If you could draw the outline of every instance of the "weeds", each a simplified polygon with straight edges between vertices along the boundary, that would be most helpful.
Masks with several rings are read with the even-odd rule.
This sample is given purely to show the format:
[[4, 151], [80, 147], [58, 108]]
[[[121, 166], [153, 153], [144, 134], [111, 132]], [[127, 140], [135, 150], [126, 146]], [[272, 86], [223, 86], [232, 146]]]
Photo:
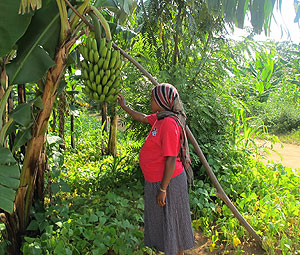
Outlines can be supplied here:
[[[134, 142], [132, 138], [119, 135], [119, 155], [115, 158], [101, 154], [99, 148], [85, 148], [86, 144], [96, 143], [95, 138], [96, 133], [93, 129], [88, 136], [85, 132], [86, 141], [77, 136], [77, 145], [80, 150], [64, 153], [64, 164], [55, 165], [55, 161], [50, 161], [55, 167], [66, 168], [57, 176], [53, 176], [53, 181], [65, 183], [70, 187], [69, 191], [58, 189], [54, 203], [46, 203], [46, 208], [35, 206], [22, 250], [24, 254], [129, 254], [152, 254], [151, 249], [143, 248], [143, 189], [141, 173], [137, 161], [137, 153], [141, 142]], [[226, 166], [217, 160], [209, 162], [213, 167], [221, 165], [225, 170], [219, 181], [238, 209], [263, 239], [263, 246], [268, 254], [280, 253], [285, 254], [300, 254], [300, 183], [299, 172], [279, 165], [270, 165], [266, 166], [254, 159], [243, 160], [244, 156], [240, 159], [233, 153], [227, 153], [227, 157], [233, 157], [234, 167]], [[208, 181], [198, 179], [190, 192], [191, 213], [193, 218], [193, 226], [196, 231], [200, 230], [203, 234], [211, 239], [210, 250], [214, 251], [221, 247], [233, 247], [236, 254], [243, 254], [242, 243], [251, 242], [251, 238], [245, 229], [241, 227], [228, 208], [216, 195], [216, 191]]]

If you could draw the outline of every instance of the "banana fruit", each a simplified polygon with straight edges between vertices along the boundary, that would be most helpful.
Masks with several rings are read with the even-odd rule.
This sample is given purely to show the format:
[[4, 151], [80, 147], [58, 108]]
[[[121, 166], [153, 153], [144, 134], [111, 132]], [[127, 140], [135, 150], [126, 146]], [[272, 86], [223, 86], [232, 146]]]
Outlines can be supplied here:
[[82, 78], [85, 82], [85, 86], [82, 91], [91, 98], [98, 101], [103, 102], [113, 102], [117, 100], [117, 96], [120, 91], [121, 81], [120, 70], [122, 66], [122, 60], [121, 55], [119, 50], [113, 49], [111, 41], [106, 42], [106, 38], [101, 38], [98, 46], [96, 39], [89, 37], [79, 48], [81, 54], [84, 59], [81, 63], [81, 68]]

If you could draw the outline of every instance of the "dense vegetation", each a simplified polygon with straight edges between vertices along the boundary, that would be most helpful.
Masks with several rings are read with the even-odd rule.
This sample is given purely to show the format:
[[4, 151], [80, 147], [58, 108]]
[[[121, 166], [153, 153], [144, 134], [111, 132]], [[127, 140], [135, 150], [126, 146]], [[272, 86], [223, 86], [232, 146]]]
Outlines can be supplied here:
[[[160, 82], [170, 82], [179, 90], [188, 118], [188, 124], [223, 188], [242, 214], [262, 238], [264, 248], [268, 254], [300, 254], [300, 227], [299, 216], [300, 186], [299, 169], [293, 169], [271, 162], [265, 166], [261, 161], [263, 148], [255, 142], [255, 138], [276, 140], [275, 135], [293, 135], [294, 139], [299, 139], [300, 109], [299, 97], [300, 81], [300, 47], [292, 43], [256, 42], [250, 39], [239, 42], [226, 39], [225, 20], [233, 22], [228, 13], [223, 17], [214, 6], [207, 5], [200, 1], [179, 1], [174, 4], [166, 1], [141, 1], [133, 13], [134, 5], [128, 5], [125, 11], [112, 15], [109, 11], [103, 12], [110, 24], [114, 42], [136, 59]], [[39, 125], [47, 131], [46, 143], [42, 150], [44, 171], [41, 179], [38, 172], [37, 185], [33, 189], [34, 203], [30, 211], [29, 224], [21, 234], [22, 253], [30, 254], [153, 254], [151, 250], [143, 247], [143, 178], [138, 163], [138, 154], [149, 128], [137, 123], [120, 111], [116, 155], [111, 155], [108, 148], [110, 132], [101, 118], [102, 105], [86, 97], [82, 92], [83, 84], [77, 54], [79, 41], [74, 42], [66, 70], [60, 65], [61, 73], [49, 72], [53, 79], [63, 76], [63, 82], [51, 84], [58, 90], [57, 100], [49, 107], [51, 114], [49, 126]], [[195, 174], [195, 184], [190, 190], [190, 202], [194, 229], [210, 239], [209, 250], [213, 251], [222, 247], [235, 249], [235, 254], [243, 254], [243, 244], [253, 242], [250, 236], [239, 224], [225, 204], [220, 200], [193, 148], [191, 148], [192, 163]], [[25, 89], [28, 102], [20, 105], [9, 115], [18, 121], [8, 131], [11, 135], [8, 141], [15, 160], [26, 170], [26, 156], [32, 143], [32, 126], [40, 121], [39, 117], [43, 107], [40, 96], [45, 92], [45, 76], [37, 82], [28, 81], [18, 85], [18, 89]], [[122, 71], [122, 92], [132, 108], [149, 114], [150, 91], [153, 86], [131, 62], [125, 61]], [[0, 255], [9, 244], [5, 237], [7, 232], [6, 225], [0, 222]], [[59, 23], [56, 4], [51, 10], [41, 8], [39, 19], [47, 10], [53, 17], [53, 23]], [[13, 109], [20, 97], [15, 87], [10, 86], [11, 92], [10, 105]], [[113, 115], [116, 104], [109, 104], [108, 115]], [[20, 75], [13, 78], [20, 79], [26, 75], [20, 71]], [[7, 71], [12, 72], [15, 58]], [[41, 44], [48, 39], [40, 36]], [[25, 37], [19, 43], [24, 45]], [[130, 19], [124, 17], [130, 13]], [[54, 33], [60, 33], [52, 27]], [[48, 45], [41, 45], [47, 50]]]
[[[236, 75], [224, 75], [223, 84], [210, 85], [212, 79], [208, 79], [206, 85], [191, 86], [189, 90], [182, 84], [189, 79], [189, 72], [183, 68], [174, 69], [173, 80], [180, 91], [189, 117], [189, 124], [210, 164], [224, 189], [247, 220], [263, 238], [263, 246], [268, 253], [297, 254], [299, 250], [300, 233], [299, 216], [299, 171], [290, 169], [279, 164], [266, 165], [251, 156], [260, 150], [254, 139], [257, 135], [268, 140], [274, 138], [267, 130], [286, 132], [295, 129], [294, 123], [300, 120], [297, 109], [299, 105], [296, 100], [291, 104], [291, 98], [297, 99], [298, 87], [287, 81], [294, 79], [294, 83], [298, 82], [296, 73], [290, 73], [288, 64], [278, 70], [291, 75], [282, 77], [280, 82], [282, 90], [275, 90], [262, 99], [261, 93], [255, 88], [245, 91], [253, 82], [254, 76], [250, 82], [252, 61], [256, 62], [260, 52], [256, 52], [254, 59], [243, 60], [243, 66], [236, 63], [226, 66]], [[138, 152], [148, 128], [138, 125], [120, 111], [122, 130], [118, 132], [118, 152], [116, 157], [106, 155], [107, 134], [103, 129], [99, 115], [99, 106], [90, 100], [90, 108], [78, 107], [75, 122], [75, 149], [71, 148], [70, 118], [67, 118], [65, 142], [67, 147], [66, 151], [60, 151], [59, 146], [62, 141], [53, 130], [53, 118], [52, 128], [47, 140], [49, 166], [50, 170], [47, 174], [49, 195], [46, 199], [46, 209], [36, 203], [23, 248], [24, 254], [106, 254], [110, 252], [118, 254], [142, 254], [149, 252], [143, 248], [143, 180], [138, 163]], [[192, 150], [193, 167], [196, 176], [195, 185], [190, 191], [190, 200], [194, 229], [211, 238], [209, 249], [214, 250], [229, 245], [234, 247], [236, 254], [242, 253], [242, 243], [251, 242], [251, 238], [232, 215], [229, 209], [216, 196], [216, 190], [211, 184], [201, 164]], [[136, 109], [149, 113], [148, 98], [150, 87], [129, 63], [123, 70], [127, 77], [124, 81], [124, 93], [130, 104]], [[270, 46], [275, 50], [274, 57], [279, 65], [280, 54], [277, 49], [289, 44], [258, 43], [266, 52]], [[229, 42], [212, 57], [213, 61], [206, 61], [207, 71], [229, 48]], [[231, 53], [253, 42], [230, 42]], [[285, 126], [280, 126], [277, 115], [288, 114]], [[161, 80], [169, 81], [171, 75], [163, 72]], [[88, 100], [81, 94], [76, 97], [78, 103]], [[212, 78], [217, 77], [218, 70], [211, 68]], [[285, 112], [280, 111], [281, 105], [291, 108]], [[203, 71], [201, 81], [209, 74]], [[274, 73], [269, 80], [277, 78]], [[139, 50], [140, 44], [133, 49]], [[268, 123], [265, 118], [271, 118]], [[291, 65], [293, 71], [295, 66]]]

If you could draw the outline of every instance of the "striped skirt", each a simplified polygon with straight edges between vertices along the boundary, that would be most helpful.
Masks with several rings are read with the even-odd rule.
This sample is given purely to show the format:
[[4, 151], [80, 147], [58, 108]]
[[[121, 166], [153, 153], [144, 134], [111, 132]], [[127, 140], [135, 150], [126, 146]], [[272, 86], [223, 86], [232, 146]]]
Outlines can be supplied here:
[[144, 222], [145, 226], [144, 231], [144, 239], [145, 245], [158, 251], [165, 252], [166, 255], [176, 255], [178, 251], [188, 250], [194, 246], [194, 238], [193, 234], [190, 210], [186, 174], [184, 170], [181, 174], [171, 179], [167, 189], [166, 204], [164, 207], [160, 207], [156, 202], [156, 196], [160, 189], [160, 182], [152, 183], [145, 181], [144, 192], [145, 209], [144, 210]]

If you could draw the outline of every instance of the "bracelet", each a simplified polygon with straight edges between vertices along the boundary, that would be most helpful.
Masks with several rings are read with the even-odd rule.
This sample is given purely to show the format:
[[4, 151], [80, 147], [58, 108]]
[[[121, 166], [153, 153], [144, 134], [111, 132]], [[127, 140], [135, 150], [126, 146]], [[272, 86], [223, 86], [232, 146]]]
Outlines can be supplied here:
[[160, 191], [166, 193], [166, 188], [165, 190], [160, 187]]

